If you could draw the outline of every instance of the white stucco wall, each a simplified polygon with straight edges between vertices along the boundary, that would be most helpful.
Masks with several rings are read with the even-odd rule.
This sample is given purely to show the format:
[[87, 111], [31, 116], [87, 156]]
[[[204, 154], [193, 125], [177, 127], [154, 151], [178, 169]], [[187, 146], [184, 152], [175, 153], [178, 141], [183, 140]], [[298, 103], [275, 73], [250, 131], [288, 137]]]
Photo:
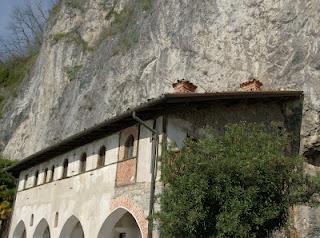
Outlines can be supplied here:
[[[16, 198], [10, 233], [9, 237], [11, 238], [15, 228], [21, 220], [26, 224], [27, 238], [31, 238], [39, 222], [44, 218], [48, 223], [50, 228], [51, 238], [59, 237], [61, 231], [65, 223], [71, 216], [75, 216], [80, 221], [84, 231], [85, 237], [97, 237], [99, 231], [102, 225], [110, 213], [111, 202], [115, 193], [115, 182], [117, 163], [97, 169], [98, 154], [102, 145], [106, 146], [106, 152], [105, 165], [118, 161], [119, 132], [81, 147], [22, 172], [19, 177], [18, 192]], [[150, 166], [152, 146], [151, 132], [141, 126], [139, 135], [136, 183], [147, 183], [151, 182]], [[87, 154], [87, 160], [86, 173], [79, 174], [80, 158], [83, 152]], [[48, 173], [47, 177], [50, 176], [52, 165], [55, 165], [54, 178], [54, 182], [44, 183], [44, 172], [47, 167]], [[66, 158], [69, 162], [68, 171], [68, 178], [62, 179], [63, 163]], [[38, 186], [34, 187], [35, 175], [36, 171], [39, 171]], [[59, 213], [57, 226], [55, 228], [55, 214]], [[162, 129], [162, 119], [158, 119], [158, 126]], [[33, 214], [34, 218], [33, 225], [30, 227], [30, 219]], [[153, 121], [146, 122], [152, 127]], [[28, 180], [24, 181], [24, 177], [28, 174]], [[26, 189], [23, 188], [26, 182]]]

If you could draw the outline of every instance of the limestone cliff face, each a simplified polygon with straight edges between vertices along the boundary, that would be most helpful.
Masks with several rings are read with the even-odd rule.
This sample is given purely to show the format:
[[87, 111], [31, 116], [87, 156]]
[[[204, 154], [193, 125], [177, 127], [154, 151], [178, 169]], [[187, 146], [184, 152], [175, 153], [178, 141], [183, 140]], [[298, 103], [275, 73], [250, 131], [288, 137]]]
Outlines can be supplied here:
[[1, 138], [5, 143], [4, 153], [11, 158], [20, 159], [77, 132], [94, 125], [148, 99], [169, 91], [171, 83], [179, 79], [186, 78], [199, 86], [200, 91], [215, 91], [238, 90], [239, 84], [253, 77], [263, 82], [265, 90], [274, 89], [301, 90], [305, 92], [304, 118], [302, 131], [303, 151], [309, 151], [313, 156], [317, 156], [316, 150], [319, 145], [320, 77], [320, 14], [320, 6], [317, 0], [306, 1], [300, 0], [259, 0], [229, 1], [219, 0], [201, 1], [137, 0], [133, 1], [117, 0], [65, 0], [51, 18], [45, 37], [45, 41], [31, 75], [1, 122]]
[[303, 90], [305, 94], [304, 115], [302, 129], [302, 150], [313, 160], [319, 155], [320, 140], [319, 136], [320, 128], [320, 5], [318, 0], [245, 0], [241, 1], [207, 0], [200, 1], [186, 0], [64, 0], [51, 17], [40, 54], [30, 76], [23, 86], [17, 98], [15, 98], [6, 114], [1, 120], [0, 140], [4, 142], [4, 154], [13, 159], [21, 159], [84, 129], [92, 126], [148, 99], [170, 91], [171, 83], [183, 78], [187, 79], [199, 86], [199, 92], [239, 90], [239, 84], [253, 77], [263, 82], [265, 90]]

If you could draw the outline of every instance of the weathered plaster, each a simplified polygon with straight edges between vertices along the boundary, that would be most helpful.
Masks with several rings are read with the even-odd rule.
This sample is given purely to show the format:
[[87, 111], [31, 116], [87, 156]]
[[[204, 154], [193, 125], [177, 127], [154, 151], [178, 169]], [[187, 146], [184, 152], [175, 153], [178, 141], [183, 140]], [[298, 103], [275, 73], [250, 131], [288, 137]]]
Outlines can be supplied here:
[[[12, 237], [13, 232], [19, 222], [22, 221], [26, 224], [27, 238], [31, 237], [40, 221], [44, 219], [49, 225], [51, 233], [51, 237], [58, 237], [64, 225], [72, 215], [80, 221], [84, 232], [85, 237], [96, 237], [101, 228], [97, 224], [102, 224], [112, 211], [117, 208], [116, 204], [129, 210], [138, 221], [144, 236], [146, 238], [146, 218], [148, 215], [148, 208], [150, 191], [150, 171], [144, 167], [150, 167], [151, 155], [151, 133], [145, 130], [137, 131], [137, 135], [136, 139], [145, 141], [140, 146], [136, 148], [139, 162], [137, 168], [139, 176], [139, 182], [126, 186], [117, 187], [115, 183], [117, 170], [117, 164], [110, 164], [119, 161], [119, 135], [132, 130], [129, 129], [106, 137], [76, 149], [42, 164], [21, 172], [19, 182], [19, 191], [16, 198], [10, 233], [10, 237]], [[105, 167], [97, 168], [97, 154], [102, 145], [106, 146], [106, 156]], [[44, 168], [52, 168], [52, 164], [56, 166], [54, 180], [55, 181], [43, 184], [44, 180]], [[87, 160], [87, 172], [79, 174], [80, 155], [85, 152], [88, 155]], [[68, 178], [62, 179], [62, 166], [65, 159], [69, 159]], [[38, 186], [34, 186], [35, 172], [40, 170]], [[130, 196], [130, 201], [126, 206], [118, 201], [123, 201], [123, 196]], [[27, 173], [29, 176], [26, 189], [24, 189], [24, 178]], [[58, 223], [55, 228], [55, 216], [58, 211]], [[30, 221], [32, 214], [34, 218], [33, 225], [30, 227]], [[153, 120], [146, 123], [152, 124]], [[136, 145], [140, 144], [137, 140]], [[140, 156], [138, 151], [141, 151]]]

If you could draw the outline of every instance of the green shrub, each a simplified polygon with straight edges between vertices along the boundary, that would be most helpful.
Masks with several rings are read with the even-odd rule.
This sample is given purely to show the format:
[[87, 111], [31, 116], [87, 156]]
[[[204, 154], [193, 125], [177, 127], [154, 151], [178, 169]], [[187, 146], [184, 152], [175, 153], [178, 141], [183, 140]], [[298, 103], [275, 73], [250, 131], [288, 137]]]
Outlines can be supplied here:
[[1, 85], [7, 80], [10, 75], [8, 68], [7, 67], [6, 68], [4, 64], [0, 64], [0, 85]]
[[17, 87], [30, 71], [36, 60], [38, 55], [38, 52], [33, 52], [28, 55], [29, 56], [20, 57], [16, 57], [12, 58], [6, 62], [3, 66], [5, 69], [4, 73], [0, 76], [1, 77], [0, 82], [0, 87], [8, 89], [13, 93]]
[[80, 70], [82, 69], [82, 65], [78, 65], [74, 66], [69, 66], [64, 68], [64, 69], [69, 80], [72, 81], [78, 78]]
[[10, 176], [7, 172], [3, 171], [3, 169], [7, 168], [15, 163], [15, 161], [3, 159], [0, 155], [0, 220], [5, 220], [9, 219], [12, 211], [12, 206], [16, 190], [15, 186], [15, 184], [16, 186], [15, 179]]
[[185, 237], [193, 238], [218, 237], [267, 237], [270, 232], [287, 224], [289, 207], [301, 202], [309, 202], [312, 197], [319, 189], [319, 176], [311, 177], [303, 173], [303, 158], [290, 154], [289, 139], [285, 133], [267, 128], [261, 125], [243, 123], [226, 127], [224, 135], [219, 136], [211, 131], [197, 141], [187, 140], [184, 148], [178, 153], [169, 152], [163, 157], [161, 173], [165, 186], [160, 197], [161, 211], [155, 216], [159, 221], [161, 238]]

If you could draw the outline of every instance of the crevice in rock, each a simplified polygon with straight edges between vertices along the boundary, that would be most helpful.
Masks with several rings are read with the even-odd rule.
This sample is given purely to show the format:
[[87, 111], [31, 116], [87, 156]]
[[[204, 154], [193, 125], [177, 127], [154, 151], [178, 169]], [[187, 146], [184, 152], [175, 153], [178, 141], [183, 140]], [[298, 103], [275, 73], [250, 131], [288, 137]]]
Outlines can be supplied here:
[[308, 149], [304, 154], [304, 155], [306, 158], [308, 163], [314, 166], [320, 166], [320, 148], [316, 147], [315, 147]]

